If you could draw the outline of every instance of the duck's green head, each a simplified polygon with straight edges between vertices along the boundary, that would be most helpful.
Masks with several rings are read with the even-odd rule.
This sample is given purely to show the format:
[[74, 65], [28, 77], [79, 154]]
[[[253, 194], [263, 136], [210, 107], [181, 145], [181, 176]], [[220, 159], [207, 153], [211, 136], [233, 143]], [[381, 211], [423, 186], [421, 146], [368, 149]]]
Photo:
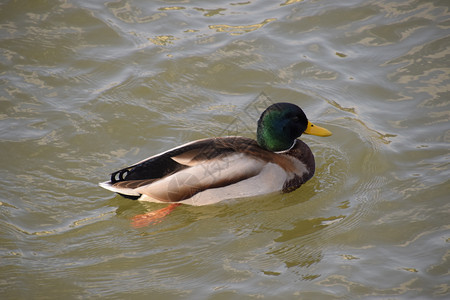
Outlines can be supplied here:
[[330, 136], [331, 132], [324, 128], [315, 125], [308, 121], [306, 116], [301, 108], [291, 103], [277, 103], [268, 107], [262, 114], [258, 121], [257, 134], [257, 142], [261, 147], [274, 152], [286, 150], [292, 147], [296, 139], [304, 133], [320, 136]]

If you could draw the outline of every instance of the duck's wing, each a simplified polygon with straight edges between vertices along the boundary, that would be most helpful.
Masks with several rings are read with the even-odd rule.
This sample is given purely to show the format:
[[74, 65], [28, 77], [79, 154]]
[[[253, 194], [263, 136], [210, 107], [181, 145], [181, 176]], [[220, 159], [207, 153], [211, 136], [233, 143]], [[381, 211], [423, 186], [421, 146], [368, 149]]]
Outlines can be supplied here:
[[148, 158], [136, 164], [111, 173], [111, 181], [99, 184], [104, 188], [132, 198], [137, 198], [143, 194], [165, 202], [177, 202], [188, 198], [197, 193], [206, 189], [229, 185], [256, 175], [270, 158], [270, 153], [260, 148], [254, 140], [243, 137], [222, 137], [195, 141]]

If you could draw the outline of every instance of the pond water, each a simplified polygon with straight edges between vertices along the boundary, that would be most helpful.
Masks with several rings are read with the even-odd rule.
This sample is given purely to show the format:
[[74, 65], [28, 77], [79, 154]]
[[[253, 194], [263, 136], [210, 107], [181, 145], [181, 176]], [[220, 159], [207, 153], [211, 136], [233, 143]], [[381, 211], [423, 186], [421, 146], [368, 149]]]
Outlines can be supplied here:
[[[2, 167], [0, 197], [0, 295], [2, 299], [74, 299], [79, 298], [182, 299], [426, 299], [450, 297], [450, 205], [449, 198], [450, 86], [450, 18], [448, 1], [380, 0], [190, 1], [83, 0], [49, 1], [4, 1], [0, 6], [0, 161]], [[166, 207], [162, 204], [134, 202], [101, 189], [97, 184], [108, 179], [111, 172], [155, 154], [196, 139], [232, 134], [255, 137], [256, 119], [266, 104], [283, 101], [300, 105], [311, 121], [332, 130], [332, 137], [301, 136], [315, 154], [317, 167], [315, 177], [293, 193], [227, 201], [203, 207], [179, 206], [160, 223], [137, 229], [130, 225], [133, 216]]]

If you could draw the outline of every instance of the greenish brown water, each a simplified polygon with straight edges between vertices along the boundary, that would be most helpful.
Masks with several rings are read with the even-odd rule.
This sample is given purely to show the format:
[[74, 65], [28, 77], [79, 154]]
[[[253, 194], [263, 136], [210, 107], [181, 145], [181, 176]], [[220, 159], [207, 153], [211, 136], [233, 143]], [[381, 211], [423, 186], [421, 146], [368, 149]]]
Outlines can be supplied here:
[[[0, 197], [0, 298], [7, 299], [115, 298], [154, 299], [423, 299], [450, 298], [450, 204], [449, 200], [450, 84], [450, 18], [448, 1], [179, 1], [23, 1], [3, 1], [0, 5], [0, 162], [2, 167]], [[116, 196], [96, 186], [112, 171], [191, 140], [232, 133], [253, 137], [257, 122], [247, 109], [262, 99], [291, 102], [301, 106], [312, 121], [333, 131], [330, 138], [302, 137], [315, 153], [317, 165], [316, 176], [299, 190], [289, 194], [230, 201], [205, 207], [180, 206], [160, 224], [137, 230], [129, 226], [132, 216], [165, 207], [161, 205], [135, 202]]]

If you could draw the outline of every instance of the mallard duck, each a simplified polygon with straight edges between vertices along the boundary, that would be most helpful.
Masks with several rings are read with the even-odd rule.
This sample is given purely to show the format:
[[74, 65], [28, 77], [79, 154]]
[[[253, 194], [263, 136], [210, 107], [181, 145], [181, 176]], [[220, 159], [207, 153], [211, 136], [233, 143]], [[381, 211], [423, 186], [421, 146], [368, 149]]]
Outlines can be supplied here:
[[239, 136], [220, 137], [197, 140], [169, 150], [112, 173], [109, 181], [103, 182], [100, 186], [128, 198], [154, 202], [173, 203], [181, 203], [193, 205], [206, 205], [228, 199], [250, 197], [277, 192], [290, 192], [297, 189], [315, 174], [315, 162], [313, 154], [307, 144], [298, 139], [303, 133], [320, 136], [330, 136], [331, 132], [310, 122], [301, 108], [291, 103], [277, 103], [268, 107], [262, 114], [257, 123], [257, 140]]

